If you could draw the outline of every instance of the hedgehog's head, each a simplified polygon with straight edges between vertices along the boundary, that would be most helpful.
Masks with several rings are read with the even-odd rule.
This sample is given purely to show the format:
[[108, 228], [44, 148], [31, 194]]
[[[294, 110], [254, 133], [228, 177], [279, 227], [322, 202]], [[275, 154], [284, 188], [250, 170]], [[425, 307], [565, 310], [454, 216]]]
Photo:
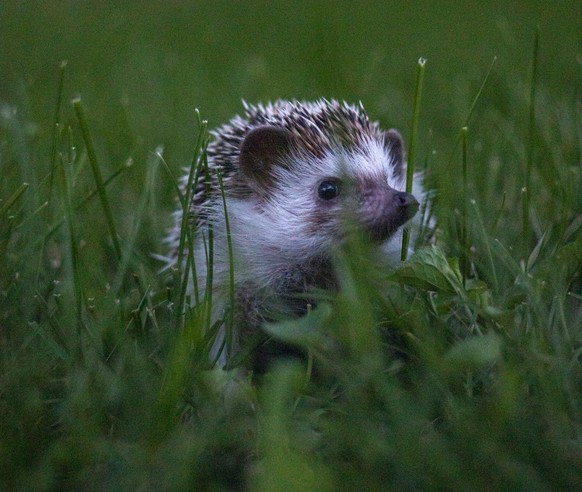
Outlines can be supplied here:
[[414, 196], [401, 190], [404, 186], [405, 163], [402, 139], [395, 130], [365, 134], [353, 145], [331, 144], [318, 155], [306, 151], [299, 138], [289, 130], [278, 126], [266, 125], [251, 129], [242, 141], [239, 157], [240, 176], [256, 198], [263, 219], [272, 222], [273, 233], [293, 244], [294, 240], [311, 241], [311, 249], [325, 249], [345, 236], [347, 224], [355, 224], [375, 242], [382, 243], [389, 239], [397, 230], [417, 213], [418, 203]]

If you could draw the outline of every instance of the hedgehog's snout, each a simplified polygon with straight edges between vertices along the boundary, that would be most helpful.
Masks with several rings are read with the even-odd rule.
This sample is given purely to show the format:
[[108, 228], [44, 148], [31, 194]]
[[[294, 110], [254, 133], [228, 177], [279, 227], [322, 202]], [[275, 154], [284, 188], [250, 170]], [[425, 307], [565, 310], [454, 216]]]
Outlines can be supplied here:
[[404, 192], [398, 192], [394, 195], [393, 199], [396, 204], [397, 209], [399, 209], [405, 217], [404, 223], [408, 220], [412, 218], [417, 212], [419, 208], [419, 204], [415, 197], [411, 194]]
[[364, 227], [368, 232], [372, 240], [381, 242], [387, 239], [416, 214], [419, 208], [419, 203], [413, 195], [408, 193], [395, 190], [391, 188], [376, 188], [373, 192], [367, 193], [363, 201], [361, 210]]

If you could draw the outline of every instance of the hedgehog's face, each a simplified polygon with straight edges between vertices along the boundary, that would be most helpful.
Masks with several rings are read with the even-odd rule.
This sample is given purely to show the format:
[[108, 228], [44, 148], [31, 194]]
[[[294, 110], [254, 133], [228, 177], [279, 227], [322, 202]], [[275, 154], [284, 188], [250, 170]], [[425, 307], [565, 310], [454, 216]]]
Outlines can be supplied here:
[[242, 143], [240, 158], [240, 169], [247, 184], [258, 198], [263, 217], [273, 223], [273, 232], [283, 236], [290, 244], [294, 241], [310, 241], [312, 249], [325, 249], [343, 239], [352, 225], [364, 231], [373, 241], [381, 243], [388, 239], [415, 214], [419, 204], [412, 195], [398, 190], [403, 184], [404, 165], [403, 160], [402, 141], [399, 134], [392, 130], [385, 133], [383, 141], [371, 139], [356, 150], [338, 149], [321, 157], [303, 156], [296, 149], [292, 136], [287, 130], [268, 126], [253, 129]]
[[383, 242], [390, 238], [398, 229], [414, 216], [418, 209], [418, 202], [411, 194], [397, 190], [389, 185], [386, 179], [379, 180], [366, 176], [355, 177], [347, 175], [339, 177], [324, 178], [318, 182], [314, 206], [313, 221], [316, 227], [328, 229], [329, 233], [337, 238], [341, 238], [350, 227], [354, 226], [364, 231], [375, 242]]

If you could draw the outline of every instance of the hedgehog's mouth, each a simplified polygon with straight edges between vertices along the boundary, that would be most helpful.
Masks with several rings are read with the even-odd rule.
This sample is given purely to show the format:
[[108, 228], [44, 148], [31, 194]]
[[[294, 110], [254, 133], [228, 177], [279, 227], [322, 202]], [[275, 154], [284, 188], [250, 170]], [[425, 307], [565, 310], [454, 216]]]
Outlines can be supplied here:
[[379, 204], [377, 200], [367, 200], [361, 210], [363, 217], [364, 229], [371, 240], [375, 242], [383, 242], [392, 236], [395, 232], [415, 215], [419, 208], [419, 204], [415, 197], [408, 193], [394, 191], [385, 195]]

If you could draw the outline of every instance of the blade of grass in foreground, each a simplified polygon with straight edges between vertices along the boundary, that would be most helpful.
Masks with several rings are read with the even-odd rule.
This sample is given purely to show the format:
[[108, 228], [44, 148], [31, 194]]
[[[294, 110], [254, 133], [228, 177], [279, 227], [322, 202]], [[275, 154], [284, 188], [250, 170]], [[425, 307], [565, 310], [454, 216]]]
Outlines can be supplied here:
[[[115, 178], [116, 178], [124, 171], [130, 168], [133, 162], [129, 161], [127, 163], [112, 173], [103, 183], [106, 188]], [[98, 189], [96, 188], [91, 191], [82, 199], [75, 205], [73, 206], [75, 211], [80, 211], [94, 196], [98, 194]], [[46, 239], [52, 236], [62, 225], [67, 220], [62, 219], [53, 224], [49, 230], [46, 235]]]
[[70, 253], [70, 257], [72, 273], [72, 285], [75, 302], [75, 315], [77, 323], [77, 332], [80, 333], [82, 322], [83, 296], [81, 289], [81, 285], [79, 273], [79, 260], [78, 241], [74, 224], [74, 214], [71, 197], [70, 182], [67, 175], [68, 173], [67, 167], [69, 163], [64, 157], [61, 157], [62, 184], [64, 200], [66, 222], [68, 226], [68, 234]]
[[[483, 91], [488, 80], [491, 74], [497, 59], [497, 57], [494, 57], [487, 73], [471, 105], [464, 122], [461, 128], [468, 127], [469, 122]], [[454, 155], [457, 148], [461, 140], [462, 136], [462, 130], [458, 135], [453, 145], [450, 156], [447, 162], [447, 168], [449, 168], [453, 160]]]
[[14, 193], [4, 202], [0, 208], [0, 217], [2, 217], [14, 204], [29, 187], [29, 183], [22, 183]]
[[158, 156], [162, 153], [160, 147], [146, 160], [146, 173], [139, 202], [133, 212], [134, 222], [129, 237], [124, 237], [124, 250], [122, 258], [119, 263], [116, 274], [116, 278], [113, 284], [112, 290], [115, 296], [119, 296], [119, 290], [122, 286], [127, 270], [129, 269], [135, 246], [142, 223], [147, 214], [148, 207], [152, 198], [158, 169], [160, 161]]
[[227, 352], [230, 353], [233, 337], [233, 310], [235, 293], [234, 264], [234, 260], [232, 242], [229, 219], [223, 182], [221, 172], [217, 173], [223, 205], [223, 209], [227, 238], [229, 261], [229, 306], [225, 329], [225, 339]]
[[481, 237], [479, 241], [484, 249], [486, 259], [490, 267], [486, 271], [486, 275], [491, 277], [493, 284], [494, 292], [498, 293], [499, 284], [496, 263], [494, 262], [490, 244], [491, 240], [487, 233], [482, 216], [475, 200], [471, 199], [469, 202], [473, 210], [473, 215], [476, 220], [476, 230], [480, 233]]
[[118, 237], [110, 206], [99, 166], [97, 160], [90, 132], [81, 102], [80, 97], [74, 99], [72, 103], [74, 107], [81, 128], [81, 132], [86, 146], [88, 156], [92, 169], [100, 199], [105, 213], [109, 231], [118, 260], [120, 260], [122, 255]]
[[[176, 320], [178, 325], [177, 328], [182, 325], [185, 307], [190, 267], [192, 268], [193, 276], [193, 285], [195, 300], [195, 304], [199, 302], [198, 284], [196, 272], [196, 266], [193, 257], [192, 250], [193, 236], [192, 223], [198, 219], [191, 216], [190, 209], [194, 188], [199, 180], [200, 173], [205, 165], [205, 161], [204, 157], [207, 143], [207, 120], [201, 119], [199, 111], [196, 110], [198, 121], [199, 131], [195, 146], [184, 195], [178, 194], [181, 199], [182, 215], [176, 265], [179, 289], [179, 298], [178, 303], [180, 314]], [[186, 252], [186, 262], [184, 262], [184, 255]]]
[[[51, 204], [53, 197], [54, 176], [57, 166], [57, 160], [58, 154], [57, 150], [59, 139], [61, 126], [60, 122], [64, 88], [65, 72], [67, 61], [62, 60], [59, 65], [60, 70], [59, 75], [59, 81], [57, 90], [55, 110], [52, 130], [50, 154], [49, 186], [48, 191], [48, 199], [44, 202], [48, 205], [44, 209], [44, 217], [47, 224], [53, 219], [51, 215], [52, 209]], [[42, 241], [39, 255], [36, 264], [35, 283], [37, 286], [41, 275], [42, 263], [45, 251], [46, 242], [49, 236], [44, 234]]]
[[525, 181], [522, 194], [523, 202], [523, 221], [522, 225], [523, 245], [523, 258], [527, 258], [528, 253], [530, 226], [529, 221], [531, 186], [531, 173], [533, 165], [535, 122], [536, 91], [537, 81], [537, 70], [539, 54], [539, 27], [535, 30], [534, 41], [532, 67], [530, 92], [529, 111], [528, 139], [527, 158], [525, 174]]
[[[421, 95], [425, 69], [426, 59], [420, 58], [417, 65], [417, 73], [413, 107], [413, 113], [411, 127], [411, 133], [409, 139], [406, 186], [406, 192], [411, 194], [414, 171], [414, 166], [419, 119]], [[406, 261], [409, 241], [409, 231], [405, 226], [403, 233], [401, 256], [402, 261]]]
[[51, 144], [51, 166], [49, 182], [48, 201], [51, 204], [54, 174], [57, 164], [57, 148], [59, 133], [60, 121], [62, 105], [65, 71], [67, 64], [67, 60], [61, 61], [59, 66], [60, 70], [56, 104], [52, 131]]
[[462, 140], [462, 184], [463, 190], [462, 194], [461, 215], [461, 232], [460, 236], [461, 250], [461, 271], [463, 275], [463, 286], [466, 287], [466, 278], [468, 274], [468, 254], [469, 248], [467, 234], [467, 207], [468, 193], [467, 170], [467, 154], [468, 132], [468, 127], [463, 127], [461, 132]]

